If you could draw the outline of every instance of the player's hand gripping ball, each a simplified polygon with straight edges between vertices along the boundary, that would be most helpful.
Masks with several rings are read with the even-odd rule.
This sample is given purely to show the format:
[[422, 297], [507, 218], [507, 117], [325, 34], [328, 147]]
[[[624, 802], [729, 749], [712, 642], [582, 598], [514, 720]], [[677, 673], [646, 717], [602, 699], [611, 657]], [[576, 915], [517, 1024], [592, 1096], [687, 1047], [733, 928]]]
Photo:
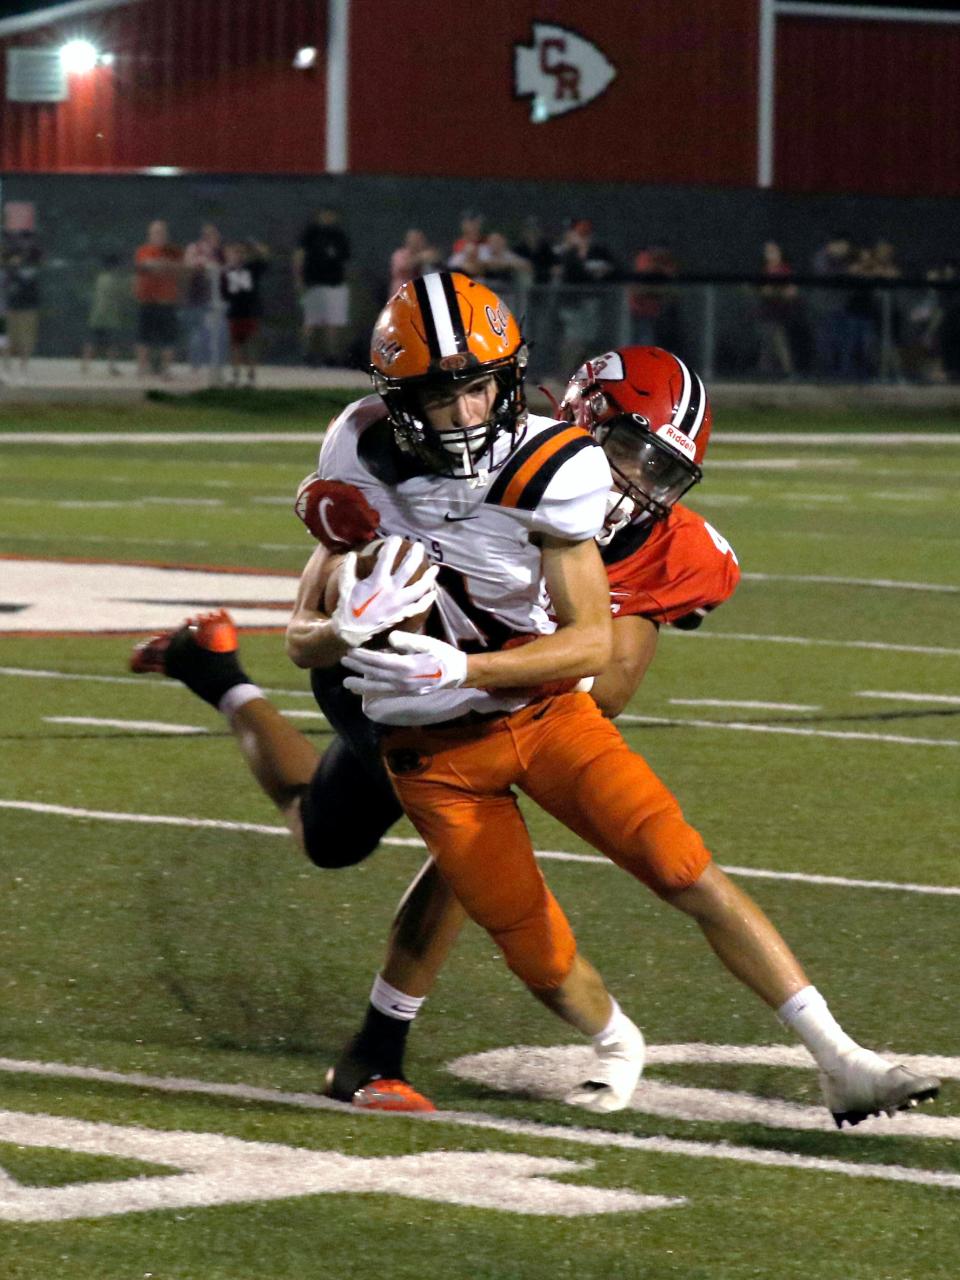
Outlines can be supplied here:
[[370, 543], [359, 552], [349, 552], [331, 574], [325, 587], [324, 610], [331, 618], [335, 632], [350, 647], [383, 645], [390, 630], [397, 629], [415, 633], [422, 631], [436, 598], [437, 566], [428, 564], [424, 545], [395, 536]]

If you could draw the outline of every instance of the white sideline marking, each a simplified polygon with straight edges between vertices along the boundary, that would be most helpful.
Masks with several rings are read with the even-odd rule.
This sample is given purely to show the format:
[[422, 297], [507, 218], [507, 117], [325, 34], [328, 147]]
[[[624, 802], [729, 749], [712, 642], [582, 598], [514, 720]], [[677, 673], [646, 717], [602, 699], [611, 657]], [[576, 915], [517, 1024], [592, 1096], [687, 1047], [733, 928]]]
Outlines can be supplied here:
[[[287, 827], [228, 820], [101, 811], [29, 801], [0, 799], [0, 808], [56, 816], [126, 823], [249, 832], [257, 834], [284, 836], [288, 834]], [[902, 882], [866, 880], [833, 876], [727, 866], [723, 866], [723, 870], [739, 876], [858, 888], [880, 889], [924, 894], [960, 896], [960, 887], [927, 885]], [[610, 860], [600, 855], [557, 851], [536, 850], [536, 856], [542, 859], [614, 866]], [[381, 843], [392, 846], [425, 849], [423, 842], [416, 837], [385, 837]]]
[[138, 731], [180, 735], [200, 735], [209, 733], [208, 728], [163, 722], [74, 716], [48, 716], [43, 718], [44, 722], [53, 724], [122, 728], [132, 732]]
[[882, 589], [894, 589], [955, 594], [960, 593], [960, 586], [889, 579], [875, 579], [825, 575], [785, 574], [757, 572], [742, 572], [742, 580], [759, 581], [809, 583], [815, 584], [859, 586]]
[[922, 703], [932, 703], [955, 706], [960, 704], [960, 696], [926, 694], [894, 691], [857, 691], [854, 696], [866, 698], [881, 699]]
[[807, 704], [784, 703], [748, 700], [738, 700], [703, 698], [698, 699], [670, 698], [669, 703], [673, 705], [694, 706], [731, 707], [749, 709], [761, 709], [806, 712], [821, 710], [819, 706]]
[[664, 634], [706, 640], [722, 640], [839, 648], [905, 653], [927, 656], [939, 656], [960, 657], [960, 648], [951, 648], [940, 646], [928, 646], [872, 641], [831, 639], [820, 637], [805, 637], [749, 633], [723, 632], [714, 630], [679, 631], [675, 628], [667, 627]]
[[[431, 1113], [408, 1113], [401, 1118], [418, 1123], [449, 1125], [546, 1140], [667, 1155], [724, 1160], [757, 1165], [837, 1174], [858, 1178], [873, 1178], [960, 1190], [960, 1174], [882, 1164], [869, 1164], [818, 1157], [810, 1157], [762, 1148], [661, 1137], [640, 1138], [632, 1134], [500, 1118], [483, 1114], [454, 1111], [438, 1111]], [[139, 1073], [122, 1073], [65, 1064], [0, 1058], [0, 1071], [46, 1077], [97, 1081], [173, 1093], [190, 1093], [326, 1111], [395, 1124], [399, 1117], [388, 1113], [366, 1111], [313, 1094], [173, 1077], [155, 1077]], [[701, 1061], [705, 1058], [669, 1057], [669, 1050], [743, 1050], [740, 1046], [650, 1046], [650, 1061]], [[590, 1053], [579, 1046], [561, 1046], [554, 1050], [539, 1050], [545, 1054], [574, 1050], [577, 1054]], [[766, 1052], [791, 1054], [794, 1047], [770, 1046]], [[870, 1133], [883, 1133], [885, 1128], [870, 1126]], [[454, 1069], [463, 1059], [449, 1066]], [[658, 1049], [664, 1056], [655, 1058]], [[928, 1118], [912, 1116], [909, 1120]]]
[[941, 738], [923, 738], [858, 731], [825, 730], [794, 726], [753, 724], [742, 722], [644, 716], [623, 713], [617, 717], [617, 722], [638, 725], [652, 725], [675, 726], [780, 735], [877, 742], [890, 744], [944, 747], [960, 747], [960, 740]]

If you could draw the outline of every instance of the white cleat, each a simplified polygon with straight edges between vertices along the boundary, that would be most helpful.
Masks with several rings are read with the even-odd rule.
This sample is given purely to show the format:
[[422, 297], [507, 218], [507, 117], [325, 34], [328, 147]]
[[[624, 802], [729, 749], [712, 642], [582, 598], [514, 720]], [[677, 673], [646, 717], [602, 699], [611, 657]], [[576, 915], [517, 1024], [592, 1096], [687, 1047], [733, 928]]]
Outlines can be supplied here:
[[871, 1115], [889, 1114], [914, 1108], [918, 1102], [937, 1098], [941, 1082], [935, 1077], [916, 1074], [900, 1065], [892, 1064], [870, 1050], [862, 1049], [843, 1055], [837, 1067], [820, 1073], [820, 1083], [825, 1104], [831, 1112], [838, 1129], [846, 1122], [853, 1127]]
[[567, 1104], [598, 1113], [616, 1112], [629, 1105], [643, 1070], [645, 1059], [645, 1043], [642, 1032], [626, 1018], [623, 1035], [608, 1044], [594, 1047], [596, 1059], [589, 1078], [569, 1092], [564, 1099]]

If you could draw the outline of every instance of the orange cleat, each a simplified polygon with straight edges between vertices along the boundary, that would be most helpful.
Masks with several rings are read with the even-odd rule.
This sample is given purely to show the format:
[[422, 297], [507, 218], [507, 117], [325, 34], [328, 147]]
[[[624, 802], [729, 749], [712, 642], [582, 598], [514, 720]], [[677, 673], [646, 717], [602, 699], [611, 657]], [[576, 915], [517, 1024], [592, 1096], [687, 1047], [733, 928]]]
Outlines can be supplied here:
[[176, 672], [168, 669], [168, 652], [173, 644], [172, 660], [175, 666], [180, 651], [189, 652], [189, 648], [196, 647], [211, 653], [234, 653], [238, 647], [237, 629], [227, 610], [222, 609], [191, 618], [180, 628], [155, 635], [135, 645], [130, 658], [130, 669], [135, 672], [169, 674], [177, 678]]
[[352, 1099], [352, 1105], [362, 1109], [395, 1112], [433, 1112], [437, 1109], [433, 1103], [404, 1080], [375, 1078], [356, 1090]]
[[229, 687], [247, 680], [239, 664], [237, 628], [229, 614], [222, 609], [190, 619], [178, 629], [158, 634], [137, 644], [130, 655], [129, 668], [136, 673], [159, 673], [178, 680], [214, 707]]

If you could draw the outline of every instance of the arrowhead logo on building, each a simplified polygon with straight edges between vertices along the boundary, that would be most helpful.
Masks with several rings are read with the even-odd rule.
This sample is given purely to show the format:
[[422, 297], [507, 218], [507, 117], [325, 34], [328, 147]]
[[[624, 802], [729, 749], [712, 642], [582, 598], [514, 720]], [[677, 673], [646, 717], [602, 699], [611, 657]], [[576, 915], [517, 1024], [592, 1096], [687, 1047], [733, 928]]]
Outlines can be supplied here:
[[573, 31], [551, 24], [533, 23], [531, 45], [514, 44], [514, 92], [517, 97], [531, 96], [530, 121], [541, 124], [554, 117], [585, 106], [602, 94], [618, 73], [616, 69], [596, 45]]

